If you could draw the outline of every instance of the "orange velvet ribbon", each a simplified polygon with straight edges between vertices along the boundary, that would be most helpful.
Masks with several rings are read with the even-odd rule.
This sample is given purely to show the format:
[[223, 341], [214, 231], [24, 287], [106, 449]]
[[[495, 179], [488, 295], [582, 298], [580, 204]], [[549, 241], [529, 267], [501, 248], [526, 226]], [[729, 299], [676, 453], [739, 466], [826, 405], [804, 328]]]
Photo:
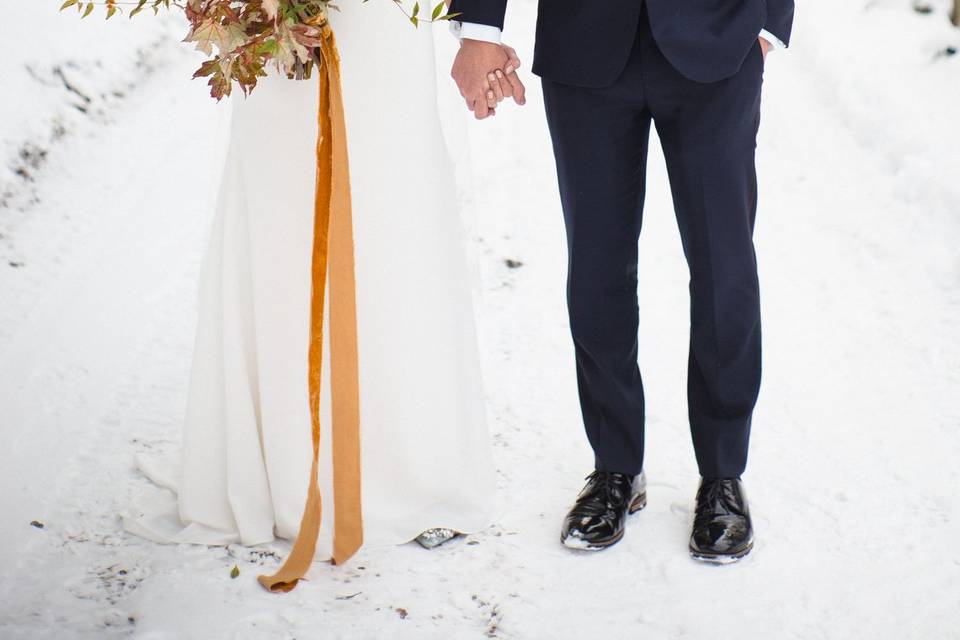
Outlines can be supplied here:
[[317, 478], [320, 435], [319, 413], [323, 340], [323, 321], [326, 287], [329, 275], [332, 441], [334, 500], [334, 529], [333, 562], [338, 565], [348, 560], [362, 545], [363, 537], [361, 502], [359, 386], [353, 229], [345, 118], [340, 79], [339, 54], [330, 24], [324, 24], [319, 71], [319, 97], [314, 230], [308, 371], [308, 385], [312, 427], [313, 456], [306, 503], [297, 537], [285, 562], [276, 574], [257, 576], [261, 585], [273, 592], [290, 592], [305, 575], [313, 562], [321, 521], [321, 496]]

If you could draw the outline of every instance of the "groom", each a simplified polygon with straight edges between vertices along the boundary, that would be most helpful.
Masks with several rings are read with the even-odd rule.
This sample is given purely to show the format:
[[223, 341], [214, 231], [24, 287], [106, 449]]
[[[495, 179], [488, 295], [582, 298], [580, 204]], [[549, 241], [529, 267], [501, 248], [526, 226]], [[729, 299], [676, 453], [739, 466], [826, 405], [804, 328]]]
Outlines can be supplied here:
[[[568, 301], [583, 419], [595, 457], [595, 469], [564, 522], [561, 541], [576, 549], [603, 549], [622, 539], [626, 516], [646, 504], [643, 469], [644, 439], [644, 392], [638, 367], [637, 244], [641, 226], [649, 129], [654, 122], [664, 151], [685, 256], [690, 270], [691, 327], [687, 385], [690, 427], [701, 478], [689, 550], [695, 559], [724, 563], [744, 557], [754, 545], [752, 525], [740, 478], [746, 466], [751, 417], [760, 386], [761, 360], [760, 312], [757, 268], [752, 237], [757, 201], [755, 158], [764, 59], [769, 48], [786, 46], [790, 38], [794, 0], [540, 0], [533, 71], [541, 77], [547, 117], [554, 148], [568, 244]], [[450, 13], [459, 13], [461, 44], [452, 72], [468, 105], [479, 119], [493, 114], [502, 95], [522, 94], [511, 50], [499, 44], [507, 0], [453, 0]]]

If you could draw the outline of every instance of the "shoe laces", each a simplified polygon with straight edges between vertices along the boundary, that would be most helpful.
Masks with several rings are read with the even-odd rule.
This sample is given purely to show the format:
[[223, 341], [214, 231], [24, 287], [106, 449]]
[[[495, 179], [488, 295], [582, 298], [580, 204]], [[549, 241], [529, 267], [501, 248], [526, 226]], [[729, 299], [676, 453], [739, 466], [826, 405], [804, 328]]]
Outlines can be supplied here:
[[602, 516], [610, 513], [615, 499], [623, 499], [623, 490], [616, 478], [616, 473], [596, 470], [584, 478], [588, 483], [584, 491], [590, 490], [588, 494], [582, 494], [575, 508], [577, 514], [585, 516]]
[[695, 520], [695, 526], [698, 527], [711, 521], [716, 517], [722, 515], [744, 515], [739, 507], [737, 498], [733, 489], [733, 481], [720, 480], [708, 482], [706, 490], [701, 491], [698, 496]]

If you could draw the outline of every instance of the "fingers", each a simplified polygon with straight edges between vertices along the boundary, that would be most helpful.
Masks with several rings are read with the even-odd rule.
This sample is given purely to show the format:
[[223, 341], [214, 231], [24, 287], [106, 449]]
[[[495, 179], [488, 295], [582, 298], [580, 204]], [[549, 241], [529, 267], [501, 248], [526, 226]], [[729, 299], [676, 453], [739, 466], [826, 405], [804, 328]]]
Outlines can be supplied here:
[[483, 85], [472, 90], [462, 90], [461, 94], [464, 98], [467, 108], [476, 115], [479, 120], [483, 118], [477, 113], [482, 104], [487, 113], [495, 104], [492, 105], [485, 95]]
[[483, 86], [478, 87], [474, 92], [467, 92], [466, 99], [468, 107], [479, 121], [495, 114], [495, 108], [506, 97], [512, 97], [519, 106], [525, 104], [525, 87], [516, 72], [505, 74], [499, 69], [487, 76], [487, 83]]
[[[502, 47], [508, 58], [508, 61], [504, 69], [507, 82], [510, 86], [509, 94], [513, 97], [515, 102], [519, 105], [525, 104], [525, 88], [516, 71], [522, 64], [515, 50], [510, 46], [503, 44]], [[506, 89], [503, 94], [508, 95]]]
[[507, 45], [503, 44], [502, 47], [509, 58], [504, 70], [508, 75], [516, 71], [521, 66], [521, 62], [515, 50]]
[[489, 109], [494, 109], [498, 103], [502, 101], [504, 96], [499, 81], [494, 73], [489, 73], [487, 76], [487, 85], [485, 91], [485, 98]]
[[514, 71], [506, 75], [506, 79], [511, 87], [511, 93], [514, 100], [518, 105], [525, 105], [525, 87], [517, 74], [515, 70]]
[[495, 115], [495, 110], [489, 107], [485, 97], [481, 97], [474, 100], [472, 109], [477, 120], [483, 120], [491, 115]]
[[460, 86], [460, 91], [465, 100], [468, 109], [473, 112], [476, 119], [482, 120], [495, 115], [497, 105], [508, 97], [512, 97], [519, 104], [525, 104], [525, 88], [516, 73], [509, 75], [500, 69], [496, 69], [471, 86]]
[[495, 104], [501, 102], [504, 98], [505, 94], [500, 82], [499, 79], [503, 73], [498, 70], [487, 75], [488, 88], [487, 92], [488, 102], [491, 95], [495, 98]]
[[512, 86], [506, 79], [504, 72], [497, 68], [493, 73], [496, 82], [500, 89], [500, 94], [504, 97], [512, 97]]
[[462, 90], [460, 94], [464, 96], [466, 107], [473, 113], [479, 121], [495, 114], [495, 108], [497, 104], [496, 97], [492, 89], [487, 88], [482, 84], [471, 90]]
[[[481, 120], [491, 116], [495, 115], [495, 108], [503, 96], [498, 99], [499, 84], [492, 72], [485, 77], [472, 89], [467, 91], [469, 107], [474, 113], [476, 119]], [[496, 84], [497, 90], [493, 89]], [[489, 81], [492, 77], [493, 82]]]

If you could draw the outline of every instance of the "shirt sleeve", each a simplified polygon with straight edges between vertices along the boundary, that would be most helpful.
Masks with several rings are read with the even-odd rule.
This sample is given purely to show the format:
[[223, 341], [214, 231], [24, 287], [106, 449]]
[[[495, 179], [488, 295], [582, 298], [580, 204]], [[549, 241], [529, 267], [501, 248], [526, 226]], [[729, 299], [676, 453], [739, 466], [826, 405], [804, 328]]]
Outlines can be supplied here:
[[788, 46], [776, 36], [770, 32], [765, 29], [762, 29], [759, 34], [759, 36], [770, 42], [774, 49], [784, 49]]
[[451, 31], [459, 40], [464, 38], [500, 44], [502, 31], [498, 27], [482, 24], [450, 20], [450, 27]]

